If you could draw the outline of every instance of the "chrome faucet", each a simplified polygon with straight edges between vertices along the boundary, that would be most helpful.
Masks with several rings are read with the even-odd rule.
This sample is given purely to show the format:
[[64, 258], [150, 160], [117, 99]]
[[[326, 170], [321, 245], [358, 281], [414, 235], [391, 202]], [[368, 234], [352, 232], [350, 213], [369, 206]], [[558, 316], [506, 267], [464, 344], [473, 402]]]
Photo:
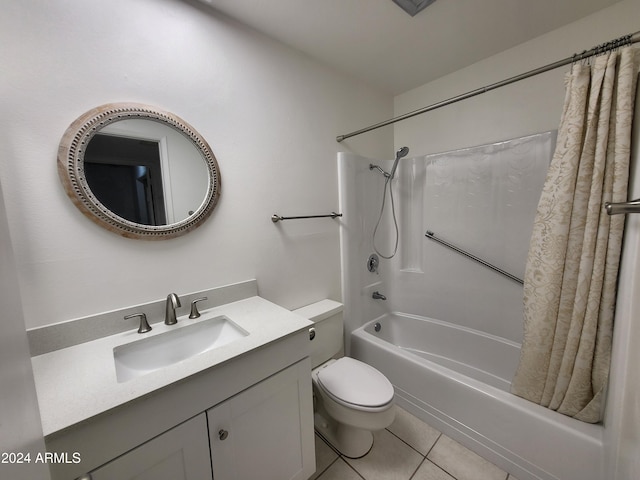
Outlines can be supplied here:
[[177, 321], [175, 309], [181, 306], [180, 300], [178, 296], [174, 293], [170, 293], [167, 297], [166, 301], [165, 324], [168, 325], [173, 325], [177, 323]]
[[375, 299], [386, 300], [386, 296], [382, 294], [377, 291], [374, 291], [372, 295], [372, 298]]

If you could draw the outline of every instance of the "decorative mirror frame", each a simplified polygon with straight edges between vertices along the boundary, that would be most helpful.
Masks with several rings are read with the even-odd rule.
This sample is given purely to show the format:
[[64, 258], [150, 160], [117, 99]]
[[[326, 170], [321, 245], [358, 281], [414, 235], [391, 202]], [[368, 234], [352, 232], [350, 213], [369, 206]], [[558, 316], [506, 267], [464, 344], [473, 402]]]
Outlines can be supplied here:
[[[95, 108], [82, 115], [71, 124], [63, 135], [58, 152], [58, 173], [65, 189], [74, 204], [89, 218], [104, 228], [128, 238], [155, 240], [179, 237], [198, 227], [209, 217], [216, 205], [220, 195], [221, 183], [219, 168], [215, 157], [207, 142], [190, 124], [173, 114], [148, 105], [135, 103], [110, 103]], [[89, 187], [84, 170], [84, 157], [87, 146], [92, 138], [104, 127], [115, 122], [130, 119], [140, 119], [156, 121], [178, 130], [188, 138], [202, 155], [209, 174], [209, 186], [206, 196], [199, 208], [192, 215], [181, 221], [166, 225], [154, 226], [136, 223], [123, 218], [113, 213], [98, 200]]]

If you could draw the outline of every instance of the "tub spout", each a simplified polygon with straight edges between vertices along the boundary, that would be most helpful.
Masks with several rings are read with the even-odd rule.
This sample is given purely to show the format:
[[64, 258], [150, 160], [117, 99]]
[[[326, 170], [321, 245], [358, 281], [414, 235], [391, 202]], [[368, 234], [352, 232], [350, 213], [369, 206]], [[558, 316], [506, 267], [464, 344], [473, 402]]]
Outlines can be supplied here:
[[372, 295], [372, 297], [373, 299], [386, 300], [386, 296], [382, 294], [377, 291], [374, 291]]

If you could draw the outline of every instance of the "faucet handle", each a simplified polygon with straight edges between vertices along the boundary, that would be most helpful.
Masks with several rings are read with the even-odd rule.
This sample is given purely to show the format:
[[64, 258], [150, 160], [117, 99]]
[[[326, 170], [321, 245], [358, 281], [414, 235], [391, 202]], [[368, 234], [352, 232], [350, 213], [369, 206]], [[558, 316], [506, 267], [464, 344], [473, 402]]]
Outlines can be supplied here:
[[140, 317], [140, 322], [138, 332], [139, 334], [148, 332], [152, 330], [152, 328], [148, 323], [147, 319], [146, 318], [146, 314], [142, 313], [134, 313], [136, 314], [132, 314], [124, 316], [124, 319], [127, 320], [133, 318]]
[[203, 297], [195, 299], [191, 302], [191, 310], [190, 314], [188, 318], [193, 319], [200, 317], [200, 314], [197, 307], [197, 303], [204, 300], [207, 300], [207, 297]]

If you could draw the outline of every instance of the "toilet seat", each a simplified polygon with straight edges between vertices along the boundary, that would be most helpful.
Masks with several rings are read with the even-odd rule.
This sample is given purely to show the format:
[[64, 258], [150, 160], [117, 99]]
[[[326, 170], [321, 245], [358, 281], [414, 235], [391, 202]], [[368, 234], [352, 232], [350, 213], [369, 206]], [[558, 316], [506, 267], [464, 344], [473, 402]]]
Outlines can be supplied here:
[[348, 357], [343, 357], [320, 369], [317, 375], [318, 383], [325, 393], [335, 401], [347, 407], [362, 410], [374, 411], [386, 408], [392, 402], [394, 395], [394, 390], [392, 385], [386, 377], [376, 369], [358, 360]]

